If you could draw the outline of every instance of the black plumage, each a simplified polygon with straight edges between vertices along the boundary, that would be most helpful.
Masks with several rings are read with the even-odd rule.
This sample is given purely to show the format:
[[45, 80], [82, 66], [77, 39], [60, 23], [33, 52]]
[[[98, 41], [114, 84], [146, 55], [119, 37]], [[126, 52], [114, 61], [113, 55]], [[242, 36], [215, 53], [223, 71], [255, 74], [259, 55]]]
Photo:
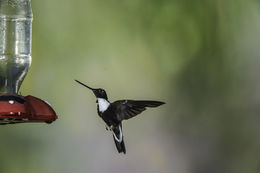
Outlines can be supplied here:
[[97, 109], [98, 115], [104, 120], [106, 124], [108, 129], [109, 129], [113, 132], [113, 136], [115, 143], [117, 149], [119, 153], [123, 152], [124, 153], [126, 152], [125, 147], [123, 136], [122, 127], [122, 122], [123, 120], [127, 120], [139, 114], [145, 110], [146, 110], [146, 107], [156, 107], [166, 103], [160, 101], [142, 100], [119, 100], [112, 103], [108, 102], [107, 95], [104, 89], [98, 88], [100, 89], [95, 89], [88, 86], [84, 84], [77, 80], [75, 81], [77, 82], [93, 91], [97, 99], [98, 106]]

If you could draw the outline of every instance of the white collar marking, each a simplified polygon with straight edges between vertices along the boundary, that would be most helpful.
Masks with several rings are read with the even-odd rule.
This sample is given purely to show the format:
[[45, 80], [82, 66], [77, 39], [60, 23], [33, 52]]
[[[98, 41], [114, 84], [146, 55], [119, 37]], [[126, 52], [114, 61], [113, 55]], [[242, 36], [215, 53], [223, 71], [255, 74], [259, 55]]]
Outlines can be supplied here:
[[101, 98], [97, 98], [98, 102], [99, 111], [102, 112], [106, 111], [110, 104], [106, 99]]

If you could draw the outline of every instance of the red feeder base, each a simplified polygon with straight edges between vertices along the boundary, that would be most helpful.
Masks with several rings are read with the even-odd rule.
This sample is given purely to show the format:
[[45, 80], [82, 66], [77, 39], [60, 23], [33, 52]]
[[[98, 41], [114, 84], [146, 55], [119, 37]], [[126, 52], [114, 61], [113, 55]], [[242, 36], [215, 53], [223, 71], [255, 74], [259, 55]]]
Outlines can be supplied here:
[[51, 123], [57, 119], [58, 117], [55, 112], [50, 105], [46, 102], [40, 99], [33, 96], [26, 96], [24, 97], [20, 95], [12, 94], [1, 94], [0, 97], [0, 125], [13, 124], [17, 123], [34, 122], [42, 122]]

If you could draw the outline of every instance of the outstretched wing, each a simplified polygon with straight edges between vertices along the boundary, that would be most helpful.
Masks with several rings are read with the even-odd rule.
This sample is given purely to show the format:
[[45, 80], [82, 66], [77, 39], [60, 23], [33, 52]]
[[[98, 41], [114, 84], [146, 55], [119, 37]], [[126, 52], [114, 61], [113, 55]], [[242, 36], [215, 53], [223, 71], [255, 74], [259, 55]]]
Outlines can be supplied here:
[[156, 107], [161, 105], [165, 103], [163, 102], [157, 101], [137, 100], [119, 100], [112, 103], [116, 110], [117, 116], [118, 121], [126, 120], [135, 116], [139, 114], [145, 110], [146, 110], [146, 107]]

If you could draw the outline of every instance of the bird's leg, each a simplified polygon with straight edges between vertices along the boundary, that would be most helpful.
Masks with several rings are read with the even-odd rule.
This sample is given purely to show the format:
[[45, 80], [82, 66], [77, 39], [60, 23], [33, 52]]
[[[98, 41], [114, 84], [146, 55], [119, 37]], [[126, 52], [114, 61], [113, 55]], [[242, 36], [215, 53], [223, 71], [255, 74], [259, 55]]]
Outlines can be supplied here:
[[106, 130], [108, 130], [112, 131], [114, 128], [114, 126], [112, 124], [111, 126], [105, 125]]
[[109, 127], [110, 129], [111, 132], [114, 128], [114, 126], [112, 125]]

